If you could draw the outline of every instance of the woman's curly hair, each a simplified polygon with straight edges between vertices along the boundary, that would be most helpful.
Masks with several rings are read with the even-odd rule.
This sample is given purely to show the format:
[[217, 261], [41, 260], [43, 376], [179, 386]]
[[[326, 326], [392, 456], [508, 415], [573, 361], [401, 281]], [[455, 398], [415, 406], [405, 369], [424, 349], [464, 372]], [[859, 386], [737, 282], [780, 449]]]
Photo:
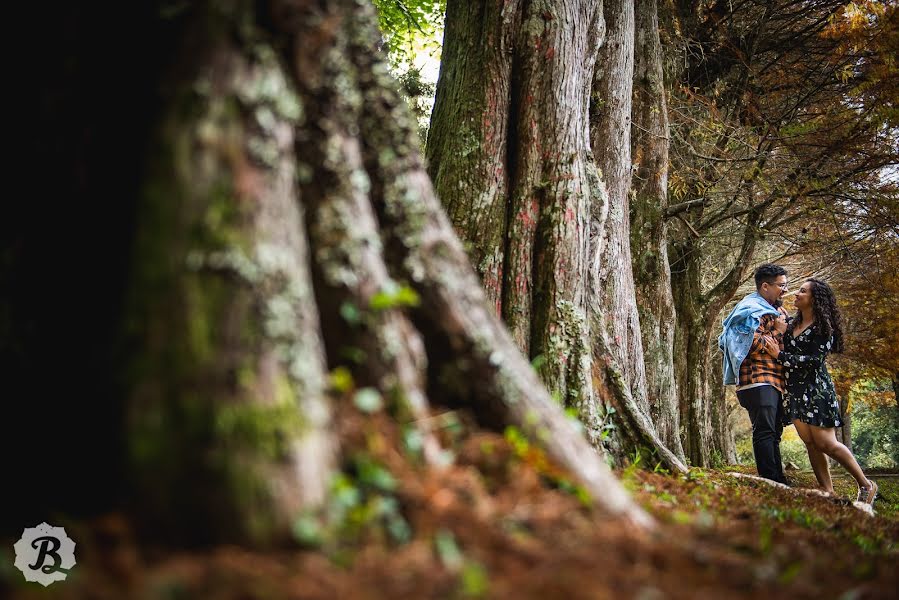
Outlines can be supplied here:
[[[815, 322], [819, 324], [825, 339], [833, 337], [831, 352], [840, 353], [844, 350], [843, 337], [842, 317], [833, 290], [826, 282], [812, 278], [805, 280], [811, 284], [811, 291]], [[791, 321], [789, 329], [791, 331], [802, 322], [801, 312], [797, 311], [796, 317]]]

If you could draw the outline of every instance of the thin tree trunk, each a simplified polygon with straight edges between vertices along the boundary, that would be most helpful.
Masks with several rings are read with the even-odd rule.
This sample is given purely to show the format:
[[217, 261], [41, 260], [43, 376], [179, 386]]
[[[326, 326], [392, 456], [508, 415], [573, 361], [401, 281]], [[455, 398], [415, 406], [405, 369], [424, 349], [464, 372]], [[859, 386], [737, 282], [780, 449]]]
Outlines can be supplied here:
[[735, 464], [737, 460], [735, 443], [732, 424], [730, 419], [731, 413], [730, 408], [727, 403], [725, 389], [723, 382], [723, 362], [717, 359], [720, 355], [719, 351], [712, 338], [713, 345], [707, 349], [711, 371], [709, 381], [710, 414], [712, 423], [712, 454], [723, 464]]
[[849, 407], [848, 395], [843, 395], [839, 397], [840, 411], [841, 418], [843, 425], [839, 428], [840, 440], [851, 452], [852, 450], [852, 416]]
[[637, 308], [641, 327], [650, 415], [661, 440], [679, 459], [685, 459], [681, 438], [673, 353], [676, 316], [671, 288], [670, 268], [667, 251], [667, 228], [666, 223], [669, 133], [666, 96], [663, 73], [663, 51], [660, 40], [656, 0], [648, 0], [637, 5], [635, 29], [635, 59], [632, 142], [635, 169], [633, 201], [631, 205], [631, 244]]

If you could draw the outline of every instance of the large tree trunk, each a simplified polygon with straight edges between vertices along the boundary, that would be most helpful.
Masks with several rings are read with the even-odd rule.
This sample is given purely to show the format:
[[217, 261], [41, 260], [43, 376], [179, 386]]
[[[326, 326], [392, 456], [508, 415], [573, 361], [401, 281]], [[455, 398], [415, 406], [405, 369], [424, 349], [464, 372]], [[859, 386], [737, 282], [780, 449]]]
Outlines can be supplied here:
[[669, 129], [663, 71], [663, 50], [661, 45], [656, 0], [651, 0], [639, 4], [636, 10], [634, 82], [632, 144], [635, 169], [633, 201], [631, 205], [631, 245], [636, 298], [641, 328], [646, 376], [646, 385], [652, 420], [662, 442], [683, 461], [684, 455], [680, 432], [680, 423], [673, 354], [676, 317], [671, 289], [670, 267], [668, 259], [665, 211], [667, 204]]
[[[437, 199], [418, 152], [416, 128], [388, 72], [385, 59], [371, 50], [380, 40], [372, 9], [347, 0], [330, 9], [319, 9], [288, 2], [276, 2], [276, 21], [289, 37], [286, 54], [305, 106], [326, 106], [307, 131], [310, 141], [317, 130], [328, 131], [335, 123], [344, 149], [358, 150], [361, 160], [350, 177], [362, 183], [353, 192], [370, 203], [379, 223], [384, 261], [391, 277], [415, 290], [421, 302], [408, 312], [412, 323], [421, 335], [427, 352], [427, 392], [444, 401], [467, 404], [483, 424], [501, 428], [510, 423], [519, 427], [586, 485], [601, 506], [640, 525], [650, 524], [644, 513], [632, 503], [609, 471], [549, 395], [492, 310], [463, 249]], [[333, 172], [333, 163], [352, 159], [352, 154], [335, 153], [335, 144], [305, 144], [313, 174]], [[560, 44], [577, 42], [577, 51], [591, 51], [584, 38], [558, 40]], [[570, 282], [557, 260], [546, 260]], [[322, 23], [333, 23], [326, 35], [321, 35]], [[561, 244], [553, 247], [574, 265], [577, 261], [558, 250]], [[566, 25], [574, 26], [574, 15], [567, 15]], [[352, 81], [356, 91], [346, 87]], [[547, 207], [549, 214], [559, 207]]]
[[608, 210], [593, 219], [600, 239], [594, 245], [593, 314], [609, 340], [608, 357], [616, 363], [625, 382], [629, 385], [640, 408], [648, 412], [639, 317], [634, 301], [635, 294], [632, 270], [624, 267], [631, 264], [629, 198], [631, 175], [630, 131], [634, 59], [634, 18], [633, 3], [626, 0], [604, 0], [607, 38], [600, 51], [594, 86], [595, 103], [591, 115], [591, 138], [595, 156], [608, 190]]
[[426, 151], [431, 178], [450, 219], [464, 241], [471, 260], [483, 282], [488, 298], [494, 303], [498, 316], [502, 313], [504, 260], [506, 249], [507, 205], [514, 157], [518, 151], [517, 146], [510, 149], [509, 136], [516, 130], [512, 118], [512, 65], [519, 69], [516, 55], [522, 10], [520, 0], [504, 3], [485, 1], [448, 1], [447, 6], [440, 75], [428, 137]]
[[[664, 461], [681, 470], [659, 440], [649, 419], [638, 315], [634, 307], [632, 274], [619, 265], [630, 264], [627, 194], [630, 184], [629, 123], [633, 50], [633, 12], [629, 3], [613, 3], [609, 13], [615, 17], [615, 35], [601, 61], [607, 77], [600, 93], [611, 106], [598, 130], [603, 137], [603, 169], [609, 171], [617, 200], [610, 203], [593, 161], [588, 135], [588, 107], [597, 49], [602, 38], [604, 18], [600, 1], [509, 2], [499, 9], [489, 0], [478, 2], [449, 2], [440, 76], [427, 151], [436, 188], [464, 240], [486, 287], [519, 347], [538, 363], [543, 380], [564, 403], [577, 407], [594, 446], [601, 446], [603, 418], [591, 384], [597, 375], [603, 387], [602, 400], [615, 399], [625, 420], [622, 424], [634, 444], [657, 448]], [[601, 360], [593, 369], [593, 356]]]
[[646, 447], [656, 452], [660, 460], [673, 469], [686, 472], [686, 467], [659, 438], [651, 419], [647, 393], [640, 319], [636, 303], [630, 244], [631, 135], [631, 116], [634, 67], [634, 4], [627, 0], [605, 0], [603, 7], [607, 34], [597, 62], [590, 130], [593, 150], [608, 188], [608, 206], [594, 211], [593, 226], [596, 237], [592, 245], [593, 261], [591, 272], [591, 315], [598, 367], [596, 371], [603, 395], [618, 407], [623, 431], [633, 447]]
[[[584, 484], [599, 506], [644, 528], [652, 525], [545, 389], [497, 317], [434, 193], [418, 152], [415, 125], [376, 47], [380, 39], [373, 8], [350, 0], [322, 4], [280, 0], [259, 4], [239, 0], [229, 3], [201, 3], [182, 13], [184, 36], [172, 73], [162, 87], [166, 108], [151, 147], [139, 218], [129, 317], [134, 362], [128, 414], [131, 461], [143, 513], [152, 516], [158, 532], [187, 531], [204, 539], [271, 543], [285, 539], [298, 512], [323, 503], [339, 450], [331, 426], [325, 370], [345, 366], [357, 388], [370, 387], [387, 400], [395, 419], [427, 422], [428, 399], [469, 407], [480, 424], [498, 429], [513, 424]], [[545, 277], [571, 256], [546, 251]]]
[[193, 35], [177, 70], [166, 83], [168, 109], [156, 130], [141, 200], [129, 314], [129, 337], [136, 347], [128, 415], [131, 467], [145, 524], [174, 536], [188, 533], [202, 541], [218, 539], [257, 542], [284, 540], [299, 510], [323, 502], [335, 462], [335, 442], [330, 431], [328, 403], [324, 395], [325, 357], [311, 282], [303, 209], [297, 202], [297, 163], [293, 148], [295, 128], [302, 110], [273, 52], [256, 52], [230, 35], [234, 23], [250, 14], [247, 4], [236, 3], [228, 10], [204, 12], [188, 27]]
[[591, 372], [592, 352], [587, 310], [587, 284], [590, 216], [593, 207], [605, 205], [604, 191], [590, 153], [587, 125], [588, 104], [596, 52], [603, 35], [601, 5], [597, 0], [518, 2], [498, 3], [492, 0], [476, 2], [450, 1], [447, 8], [445, 41], [427, 154], [436, 189], [464, 240], [487, 289], [520, 350], [538, 361], [545, 384], [566, 404], [577, 407], [594, 444], [599, 445], [601, 421], [593, 393]]

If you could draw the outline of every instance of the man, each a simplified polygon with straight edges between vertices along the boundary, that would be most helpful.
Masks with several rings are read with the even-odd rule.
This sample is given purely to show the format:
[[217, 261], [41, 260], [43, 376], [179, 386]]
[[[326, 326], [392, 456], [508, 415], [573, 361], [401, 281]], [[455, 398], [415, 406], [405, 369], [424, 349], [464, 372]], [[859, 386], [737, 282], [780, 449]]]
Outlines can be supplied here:
[[756, 291], [743, 298], [724, 321], [724, 329], [718, 341], [724, 355], [724, 385], [735, 385], [738, 401], [748, 411], [752, 427], [752, 446], [759, 476], [781, 483], [786, 483], [779, 447], [783, 428], [782, 422], [783, 410], [781, 399], [784, 387], [783, 368], [765, 349], [765, 337], [771, 337], [779, 342], [786, 327], [786, 314], [781, 307], [781, 299], [787, 289], [787, 273], [784, 268], [773, 264], [762, 264], [755, 272]]

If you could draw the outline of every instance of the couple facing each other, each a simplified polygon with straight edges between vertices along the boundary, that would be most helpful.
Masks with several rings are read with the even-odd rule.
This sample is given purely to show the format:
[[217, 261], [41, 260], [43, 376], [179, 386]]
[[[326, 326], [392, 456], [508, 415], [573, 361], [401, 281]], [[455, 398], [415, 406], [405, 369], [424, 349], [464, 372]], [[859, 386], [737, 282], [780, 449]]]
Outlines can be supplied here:
[[821, 490], [829, 494], [834, 494], [827, 456], [841, 464], [856, 480], [859, 487], [857, 500], [872, 505], [877, 495], [877, 484], [866, 477], [850, 450], [836, 439], [835, 427], [842, 426], [838, 400], [825, 361], [827, 353], [843, 351], [842, 321], [833, 291], [827, 283], [816, 279], [806, 279], [795, 295], [796, 316], [788, 317], [782, 306], [782, 298], [787, 290], [787, 271], [775, 264], [763, 264], [755, 272], [756, 291], [743, 298], [725, 320], [719, 344], [724, 354], [724, 385], [735, 385], [739, 403], [748, 411], [752, 426], [752, 446], [759, 476], [781, 483], [786, 483], [779, 447], [783, 427], [792, 423], [806, 446], [810, 462]]

